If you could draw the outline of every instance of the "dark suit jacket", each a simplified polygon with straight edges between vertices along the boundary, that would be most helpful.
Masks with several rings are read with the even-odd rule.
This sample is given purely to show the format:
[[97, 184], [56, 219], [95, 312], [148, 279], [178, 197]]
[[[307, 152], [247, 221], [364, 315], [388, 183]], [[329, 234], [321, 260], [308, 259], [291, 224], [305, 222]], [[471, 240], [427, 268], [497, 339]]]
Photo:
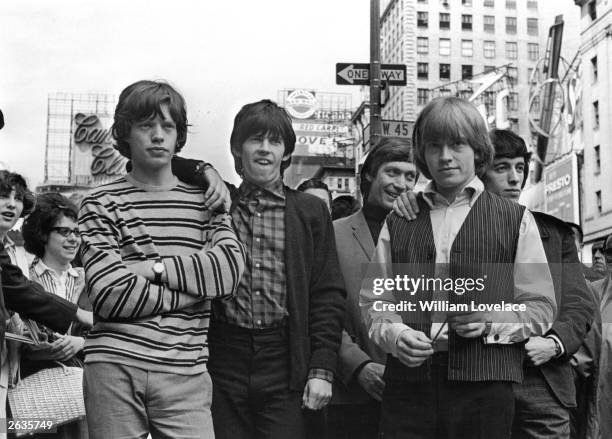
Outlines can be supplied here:
[[362, 211], [356, 213], [345, 218], [339, 219], [333, 222], [340, 267], [342, 272], [347, 293], [346, 308], [342, 341], [339, 352], [338, 380], [334, 382], [334, 391], [332, 403], [358, 403], [370, 400], [369, 396], [353, 378], [356, 370], [366, 362], [371, 361], [384, 364], [386, 359], [386, 354], [370, 340], [367, 329], [362, 318], [359, 303], [359, 294], [362, 282], [367, 270], [367, 266], [375, 249], [375, 244]]
[[[290, 366], [290, 385], [292, 390], [302, 391], [309, 370], [315, 368], [325, 369], [336, 373], [337, 353], [340, 345], [346, 294], [338, 261], [334, 236], [330, 215], [326, 205], [319, 198], [285, 187], [286, 202], [285, 215], [285, 263], [287, 286], [287, 303], [289, 318]], [[232, 200], [236, 200], [237, 188], [231, 186]]]
[[23, 274], [19, 268], [11, 264], [9, 257], [1, 243], [0, 245], [0, 290], [2, 294], [0, 294], [0, 346], [4, 338], [6, 317], [8, 317], [8, 310], [20, 313], [22, 316], [30, 318], [43, 324], [58, 332], [65, 332], [75, 317], [77, 306], [53, 294], [47, 293], [39, 284], [29, 281]]
[[582, 270], [571, 229], [560, 220], [552, 216], [539, 212], [532, 212], [536, 220], [552, 275], [557, 303], [559, 307], [559, 311], [550, 331], [556, 335], [564, 345], [565, 353], [562, 357], [551, 360], [539, 367], [547, 382], [562, 405], [566, 407], [574, 407], [576, 403], [575, 387], [569, 359], [578, 350], [591, 326], [596, 306], [588, 289]]

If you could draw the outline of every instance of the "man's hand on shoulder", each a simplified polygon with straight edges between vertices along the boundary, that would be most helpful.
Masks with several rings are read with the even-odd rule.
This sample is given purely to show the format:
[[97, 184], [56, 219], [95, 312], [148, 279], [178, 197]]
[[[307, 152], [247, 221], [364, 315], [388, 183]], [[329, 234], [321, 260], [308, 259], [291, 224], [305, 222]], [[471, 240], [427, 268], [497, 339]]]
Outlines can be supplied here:
[[369, 362], [360, 370], [357, 376], [357, 380], [361, 387], [373, 398], [378, 401], [382, 401], [382, 396], [385, 385], [383, 378], [385, 367], [383, 364], [373, 362]]
[[220, 211], [229, 211], [231, 204], [231, 200], [230, 193], [224, 181], [214, 167], [210, 166], [204, 169], [202, 175], [208, 185], [208, 188], [204, 195], [205, 203], [206, 208], [213, 211], [219, 210]]
[[303, 395], [302, 407], [312, 410], [317, 410], [321, 409], [327, 405], [331, 399], [332, 393], [332, 383], [323, 379], [317, 378], [309, 378], [306, 384]]
[[414, 191], [410, 191], [404, 192], [394, 201], [393, 206], [393, 211], [399, 216], [404, 218], [408, 220], [412, 220], [416, 219], [419, 209], [417, 199], [417, 195]]

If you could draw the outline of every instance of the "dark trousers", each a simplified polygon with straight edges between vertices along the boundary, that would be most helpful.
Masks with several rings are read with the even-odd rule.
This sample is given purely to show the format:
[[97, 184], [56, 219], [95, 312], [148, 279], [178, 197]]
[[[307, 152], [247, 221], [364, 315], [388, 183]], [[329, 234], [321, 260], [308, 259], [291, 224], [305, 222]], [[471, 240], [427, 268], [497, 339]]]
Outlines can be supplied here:
[[331, 405], [327, 407], [327, 411], [328, 439], [377, 439], [380, 420], [380, 402], [373, 400], [362, 404], [345, 404]]
[[551, 390], [540, 370], [536, 367], [526, 367], [523, 384], [514, 384], [515, 402], [515, 415], [512, 432], [512, 439], [544, 439], [548, 438], [563, 439], [570, 439], [570, 419], [569, 410], [562, 406]]
[[409, 382], [401, 380], [387, 380], [383, 395], [381, 419], [381, 436], [385, 439], [505, 439], [510, 438], [514, 406], [514, 399], [511, 382], [473, 382], [451, 381], [447, 379], [448, 356], [444, 354], [435, 354], [432, 369], [432, 381], [422, 382]]
[[208, 367], [213, 383], [212, 415], [216, 439], [303, 439], [305, 435], [304, 422], [301, 408], [303, 392], [289, 390], [289, 350], [287, 328], [281, 328], [258, 330], [251, 330], [214, 321], [210, 328], [208, 337], [210, 353]]

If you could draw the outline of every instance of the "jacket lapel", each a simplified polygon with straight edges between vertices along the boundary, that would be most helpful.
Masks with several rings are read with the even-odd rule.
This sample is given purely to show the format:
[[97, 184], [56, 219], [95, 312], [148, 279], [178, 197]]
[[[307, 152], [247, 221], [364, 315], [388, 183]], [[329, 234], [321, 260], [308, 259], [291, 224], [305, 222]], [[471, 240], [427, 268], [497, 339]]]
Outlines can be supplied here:
[[359, 211], [353, 218], [351, 222], [352, 234], [355, 240], [364, 253], [368, 261], [371, 259], [375, 249], [375, 243], [374, 243], [368, 226], [362, 211]]

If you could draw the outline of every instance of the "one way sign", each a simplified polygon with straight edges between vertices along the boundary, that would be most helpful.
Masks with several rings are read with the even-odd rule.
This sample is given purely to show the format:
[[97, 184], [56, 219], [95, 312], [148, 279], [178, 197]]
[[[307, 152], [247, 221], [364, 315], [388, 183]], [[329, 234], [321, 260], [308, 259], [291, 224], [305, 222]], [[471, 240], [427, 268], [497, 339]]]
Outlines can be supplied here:
[[[370, 85], [369, 77], [370, 63], [336, 63], [336, 84], [341, 85]], [[388, 85], [395, 86], [402, 86], [406, 85], [406, 65], [400, 64], [381, 64], [381, 79], [387, 82]]]

